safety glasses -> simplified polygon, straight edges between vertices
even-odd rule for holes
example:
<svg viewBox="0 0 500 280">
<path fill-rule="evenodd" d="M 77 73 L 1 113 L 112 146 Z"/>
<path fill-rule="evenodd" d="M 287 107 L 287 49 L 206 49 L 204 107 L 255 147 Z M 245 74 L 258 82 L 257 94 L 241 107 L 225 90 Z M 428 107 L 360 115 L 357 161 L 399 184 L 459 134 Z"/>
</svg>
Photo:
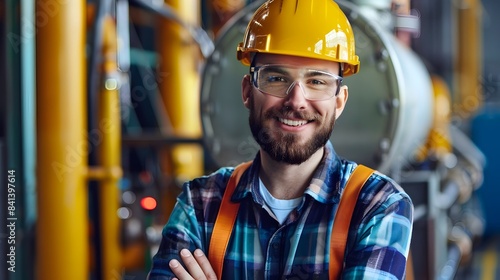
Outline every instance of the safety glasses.
<svg viewBox="0 0 500 280">
<path fill-rule="evenodd" d="M 283 65 L 270 64 L 250 67 L 250 73 L 252 77 L 252 81 L 255 88 L 259 89 L 263 93 L 282 98 L 286 97 L 293 88 L 297 85 L 301 88 L 304 96 L 307 100 L 312 100 L 316 101 L 329 99 L 338 94 L 343 80 L 343 78 L 337 75 L 321 70 L 312 69 Z"/>
</svg>

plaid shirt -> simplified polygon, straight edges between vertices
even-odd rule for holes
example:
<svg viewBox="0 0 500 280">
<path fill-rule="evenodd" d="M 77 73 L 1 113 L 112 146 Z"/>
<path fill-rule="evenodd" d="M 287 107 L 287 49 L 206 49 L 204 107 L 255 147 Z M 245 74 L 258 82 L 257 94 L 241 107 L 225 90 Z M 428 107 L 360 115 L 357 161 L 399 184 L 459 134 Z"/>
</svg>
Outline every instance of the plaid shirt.
<svg viewBox="0 0 500 280">
<path fill-rule="evenodd" d="M 279 224 L 259 193 L 259 178 L 260 158 L 258 154 L 253 163 L 241 178 L 231 199 L 241 203 L 225 256 L 222 279 L 328 279 L 330 235 L 334 218 L 343 189 L 356 164 L 342 159 L 335 154 L 332 145 L 328 143 L 325 150 L 325 155 L 316 170 L 299 206 L 291 212 L 283 224 Z M 367 181 L 360 194 L 351 221 L 345 255 L 345 265 L 342 275 L 342 279 L 404 279 L 407 255 L 409 250 L 412 228 L 413 205 L 408 195 L 392 180 L 386 176 L 376 172 Z M 171 279 L 173 275 L 169 268 L 168 263 L 172 258 L 180 261 L 179 252 L 183 247 L 192 251 L 198 247 L 208 254 L 208 248 L 214 224 L 227 182 L 234 169 L 225 167 L 210 175 L 198 178 L 184 184 L 183 190 L 163 231 L 163 236 L 158 252 L 154 257 L 149 279 Z"/>
</svg>

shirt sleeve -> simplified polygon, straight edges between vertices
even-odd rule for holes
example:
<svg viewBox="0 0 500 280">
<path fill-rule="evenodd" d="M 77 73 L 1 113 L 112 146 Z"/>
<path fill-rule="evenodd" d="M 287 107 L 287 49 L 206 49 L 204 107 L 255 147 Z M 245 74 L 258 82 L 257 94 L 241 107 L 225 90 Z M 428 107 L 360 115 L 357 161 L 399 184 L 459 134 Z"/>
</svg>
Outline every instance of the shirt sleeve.
<svg viewBox="0 0 500 280">
<path fill-rule="evenodd" d="M 348 245 L 342 279 L 404 279 L 406 271 L 406 262 L 409 251 L 413 220 L 413 205 L 409 196 L 401 190 L 399 186 L 389 180 L 384 183 L 375 181 L 367 188 L 372 190 L 371 194 L 361 199 L 366 207 L 358 214 L 361 218 L 353 217 L 356 225 L 351 224 L 350 233 L 355 236 Z M 384 186 L 374 192 L 376 185 Z"/>
<path fill-rule="evenodd" d="M 164 227 L 162 233 L 162 239 L 158 251 L 152 261 L 152 266 L 148 280 L 172 279 L 174 275 L 170 269 L 168 264 L 170 260 L 175 259 L 182 263 L 179 255 L 180 249 L 187 248 L 192 252 L 197 248 L 204 250 L 201 240 L 202 230 L 198 221 L 190 190 L 190 182 L 184 184 L 183 191 L 179 196 L 167 223 Z"/>
</svg>

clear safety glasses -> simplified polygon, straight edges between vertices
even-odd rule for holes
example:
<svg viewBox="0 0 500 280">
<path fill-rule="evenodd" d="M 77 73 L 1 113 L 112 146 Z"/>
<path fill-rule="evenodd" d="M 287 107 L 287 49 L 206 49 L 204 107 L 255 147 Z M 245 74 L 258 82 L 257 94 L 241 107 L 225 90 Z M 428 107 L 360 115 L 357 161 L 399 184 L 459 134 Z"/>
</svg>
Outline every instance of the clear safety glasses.
<svg viewBox="0 0 500 280">
<path fill-rule="evenodd" d="M 306 99 L 316 101 L 329 99 L 338 94 L 342 83 L 343 78 L 337 75 L 325 71 L 305 68 L 281 65 L 263 65 L 259 66 L 250 67 L 250 72 L 252 76 L 253 85 L 263 93 L 282 98 L 286 97 L 297 83 L 302 90 L 303 94 Z"/>
</svg>

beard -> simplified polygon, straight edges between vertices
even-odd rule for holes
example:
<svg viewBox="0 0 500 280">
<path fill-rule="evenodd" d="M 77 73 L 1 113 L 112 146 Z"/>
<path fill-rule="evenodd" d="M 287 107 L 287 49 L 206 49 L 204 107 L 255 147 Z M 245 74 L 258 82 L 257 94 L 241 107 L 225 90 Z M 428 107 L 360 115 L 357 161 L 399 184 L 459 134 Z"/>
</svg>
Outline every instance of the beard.
<svg viewBox="0 0 500 280">
<path fill-rule="evenodd" d="M 308 120 L 312 119 L 317 120 L 317 117 L 298 112 L 294 112 L 291 108 L 284 107 L 281 109 L 274 109 L 270 110 L 264 114 L 262 119 L 255 112 L 253 96 L 250 96 L 250 102 L 249 123 L 252 134 L 257 143 L 260 145 L 261 149 L 268 153 L 273 160 L 290 164 L 298 165 L 309 159 L 312 155 L 326 144 L 332 134 L 335 123 L 335 108 L 331 119 L 325 123 L 303 144 L 299 143 L 300 137 L 292 133 L 286 133 L 277 129 L 273 131 L 271 128 L 267 128 L 263 126 L 264 120 L 275 120 L 279 117 L 283 118 L 292 116 L 298 118 Z"/>
</svg>

